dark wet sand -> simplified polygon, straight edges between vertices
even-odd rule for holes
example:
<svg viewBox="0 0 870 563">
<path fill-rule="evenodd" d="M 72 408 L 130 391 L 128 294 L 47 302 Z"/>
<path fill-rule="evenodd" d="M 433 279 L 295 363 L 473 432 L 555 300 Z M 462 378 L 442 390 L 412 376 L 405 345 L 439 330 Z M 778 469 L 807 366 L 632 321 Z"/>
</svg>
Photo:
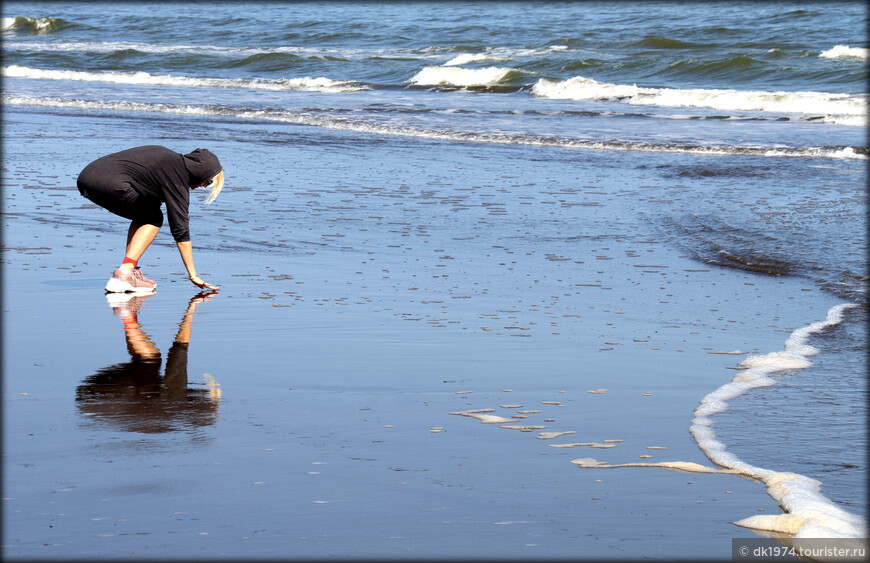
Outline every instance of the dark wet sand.
<svg viewBox="0 0 870 563">
<path fill-rule="evenodd" d="M 588 456 L 614 463 L 679 460 L 709 465 L 687 431 L 697 400 L 733 376 L 731 369 L 746 353 L 779 349 L 791 329 L 822 317 L 834 300 L 797 278 L 778 279 L 702 265 L 645 231 L 616 192 L 630 188 L 609 173 L 631 163 L 630 155 L 609 155 L 605 172 L 579 185 L 560 163 L 536 162 L 537 150 L 431 144 L 356 148 L 353 134 L 318 132 L 329 140 L 277 148 L 265 141 L 288 136 L 276 125 L 250 128 L 218 121 L 139 122 L 135 138 L 111 115 L 97 118 L 98 138 L 82 140 L 81 118 L 63 114 L 50 118 L 20 110 L 6 118 L 4 161 L 3 345 L 4 421 L 3 556 L 11 558 L 328 557 L 729 558 L 732 538 L 752 535 L 730 523 L 750 515 L 780 511 L 761 485 L 732 476 L 684 474 L 664 470 L 581 470 L 569 461 Z M 79 168 L 114 145 L 158 142 L 184 149 L 187 129 L 226 160 L 229 186 L 211 209 L 194 208 L 197 269 L 222 290 L 185 317 L 197 289 L 185 281 L 170 235 L 163 233 L 144 261 L 145 273 L 160 284 L 155 296 L 142 301 L 133 338 L 101 291 L 117 257 L 125 226 L 86 206 L 73 187 Z M 449 413 L 479 409 L 535 429 L 527 431 Z M 575 432 L 541 440 L 540 432 Z"/>
</svg>

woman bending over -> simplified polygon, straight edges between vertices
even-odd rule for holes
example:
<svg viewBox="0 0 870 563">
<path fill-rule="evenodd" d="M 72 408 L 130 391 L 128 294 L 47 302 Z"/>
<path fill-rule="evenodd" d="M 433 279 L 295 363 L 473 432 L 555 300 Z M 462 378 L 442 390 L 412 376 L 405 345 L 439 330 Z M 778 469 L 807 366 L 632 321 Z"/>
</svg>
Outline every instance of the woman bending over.
<svg viewBox="0 0 870 563">
<path fill-rule="evenodd" d="M 155 291 L 157 284 L 143 276 L 137 262 L 154 240 L 163 222 L 161 204 L 165 204 L 170 229 L 191 282 L 199 288 L 217 290 L 217 286 L 207 283 L 198 276 L 194 263 L 189 228 L 189 212 L 190 190 L 206 186 L 211 190 L 204 203 L 210 204 L 221 191 L 224 181 L 224 174 L 218 158 L 206 149 L 197 149 L 187 154 L 180 154 L 162 146 L 148 145 L 125 150 L 102 157 L 87 165 L 78 176 L 77 185 L 80 192 L 85 198 L 115 214 L 131 221 L 127 236 L 125 257 L 119 268 L 114 271 L 105 288 L 106 292 L 125 292 L 148 293 Z"/>
</svg>

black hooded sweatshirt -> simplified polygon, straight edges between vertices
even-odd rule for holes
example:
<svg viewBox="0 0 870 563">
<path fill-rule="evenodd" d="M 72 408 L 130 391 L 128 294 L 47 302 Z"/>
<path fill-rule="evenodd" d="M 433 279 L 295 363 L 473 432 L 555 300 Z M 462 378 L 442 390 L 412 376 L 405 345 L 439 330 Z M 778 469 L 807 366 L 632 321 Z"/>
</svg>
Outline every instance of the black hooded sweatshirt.
<svg viewBox="0 0 870 563">
<path fill-rule="evenodd" d="M 129 184 L 139 195 L 141 199 L 153 201 L 157 205 L 165 203 L 171 233 L 176 242 L 190 241 L 189 226 L 189 187 L 204 183 L 223 169 L 216 156 L 206 149 L 198 149 L 183 155 L 164 147 L 155 145 L 149 145 L 129 149 L 105 156 L 91 163 L 86 169 L 89 173 L 103 175 L 104 180 Z"/>
</svg>

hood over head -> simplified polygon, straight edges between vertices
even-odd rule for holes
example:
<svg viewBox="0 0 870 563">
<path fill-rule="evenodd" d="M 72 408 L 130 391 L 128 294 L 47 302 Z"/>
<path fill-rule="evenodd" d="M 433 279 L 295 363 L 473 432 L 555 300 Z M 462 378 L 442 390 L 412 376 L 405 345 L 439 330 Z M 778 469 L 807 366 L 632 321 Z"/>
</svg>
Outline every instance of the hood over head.
<svg viewBox="0 0 870 563">
<path fill-rule="evenodd" d="M 184 164 L 189 174 L 189 186 L 195 186 L 204 183 L 213 177 L 221 171 L 222 167 L 217 157 L 207 149 L 198 148 L 191 152 L 183 155 Z"/>
</svg>

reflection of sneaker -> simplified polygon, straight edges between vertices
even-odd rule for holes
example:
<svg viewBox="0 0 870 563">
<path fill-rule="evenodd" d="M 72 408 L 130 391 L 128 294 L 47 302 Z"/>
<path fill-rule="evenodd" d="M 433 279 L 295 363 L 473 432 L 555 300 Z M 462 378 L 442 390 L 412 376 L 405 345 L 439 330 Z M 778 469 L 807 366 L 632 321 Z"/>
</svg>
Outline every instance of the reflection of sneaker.
<svg viewBox="0 0 870 563">
<path fill-rule="evenodd" d="M 142 274 L 140 268 L 137 267 L 126 273 L 121 269 L 114 270 L 112 278 L 108 282 L 104 291 L 111 293 L 122 293 L 126 292 L 141 293 L 150 293 L 155 291 L 157 286 L 156 282 L 146 279 Z"/>
<path fill-rule="evenodd" d="M 131 315 L 136 315 L 139 311 L 144 300 L 154 297 L 154 293 L 146 294 L 120 293 L 107 293 L 106 296 L 107 301 L 112 308 L 114 314 L 122 318 Z"/>
</svg>

